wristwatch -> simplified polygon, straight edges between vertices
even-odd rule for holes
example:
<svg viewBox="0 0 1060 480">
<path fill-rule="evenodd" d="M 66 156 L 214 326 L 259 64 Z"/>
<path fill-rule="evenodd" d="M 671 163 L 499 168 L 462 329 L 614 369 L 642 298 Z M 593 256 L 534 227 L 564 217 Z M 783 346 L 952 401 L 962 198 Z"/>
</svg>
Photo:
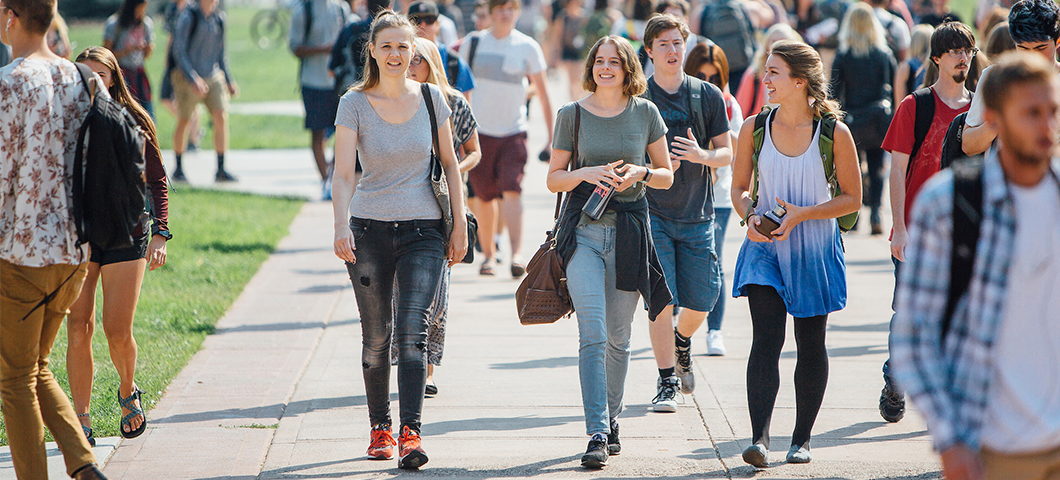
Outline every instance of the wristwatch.
<svg viewBox="0 0 1060 480">
<path fill-rule="evenodd" d="M 157 235 L 161 236 L 167 241 L 172 240 L 173 236 L 168 230 L 155 230 L 152 235 Z"/>
<path fill-rule="evenodd" d="M 644 177 L 642 181 L 646 184 L 648 182 L 649 182 L 652 176 L 652 172 L 651 172 L 650 168 L 646 168 L 646 172 Z"/>
</svg>

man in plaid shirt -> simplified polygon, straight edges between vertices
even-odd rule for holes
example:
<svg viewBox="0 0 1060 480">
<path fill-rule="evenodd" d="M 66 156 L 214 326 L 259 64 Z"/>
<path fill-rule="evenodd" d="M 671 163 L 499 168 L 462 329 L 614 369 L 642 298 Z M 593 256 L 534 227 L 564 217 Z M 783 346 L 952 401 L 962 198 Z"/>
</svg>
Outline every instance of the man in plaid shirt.
<svg viewBox="0 0 1060 480">
<path fill-rule="evenodd" d="M 969 288 L 957 303 L 947 334 L 941 330 L 948 295 L 952 244 L 954 175 L 947 169 L 928 182 L 914 204 L 906 266 L 900 273 L 896 317 L 892 327 L 891 350 L 894 375 L 926 418 L 947 479 L 1053 479 L 1060 470 L 1060 214 L 1060 160 L 1056 156 L 1060 86 L 1054 67 L 1040 56 L 1021 52 L 1003 56 L 979 90 L 986 103 L 986 119 L 999 133 L 1000 144 L 986 152 L 983 169 L 983 201 L 979 238 Z"/>
</svg>

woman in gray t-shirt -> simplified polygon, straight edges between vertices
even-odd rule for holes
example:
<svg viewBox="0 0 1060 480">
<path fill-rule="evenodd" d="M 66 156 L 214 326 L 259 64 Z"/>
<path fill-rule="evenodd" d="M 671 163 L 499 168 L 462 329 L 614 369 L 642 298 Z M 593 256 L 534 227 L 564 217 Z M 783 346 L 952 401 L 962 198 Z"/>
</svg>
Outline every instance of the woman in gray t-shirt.
<svg viewBox="0 0 1060 480">
<path fill-rule="evenodd" d="M 393 459 L 395 442 L 399 450 L 399 467 L 415 469 L 429 460 L 420 445 L 421 412 L 425 385 L 428 312 L 438 290 L 443 267 L 462 260 L 467 247 L 467 228 L 462 195 L 449 196 L 454 223 L 450 238 L 445 238 L 442 213 L 428 180 L 432 142 L 431 122 L 425 102 L 432 102 L 439 128 L 440 155 L 450 193 L 462 190 L 449 120 L 451 112 L 439 88 L 430 86 L 431 99 L 422 97 L 420 83 L 405 77 L 414 53 L 415 28 L 406 18 L 386 10 L 377 16 L 371 27 L 369 47 L 370 56 L 363 81 L 342 97 L 336 119 L 336 156 L 332 191 L 335 227 L 334 252 L 345 261 L 355 292 L 362 325 L 362 368 L 372 429 L 368 457 L 374 459 Z M 398 382 L 400 410 L 400 438 L 396 443 L 391 433 L 389 390 L 391 331 L 398 346 Z M 364 173 L 354 193 L 355 165 L 360 161 Z M 396 292 L 397 307 L 392 307 Z"/>
<path fill-rule="evenodd" d="M 569 192 L 559 230 L 557 247 L 563 256 L 573 242 L 577 244 L 566 263 L 567 283 L 579 324 L 579 370 L 587 435 L 591 437 L 581 465 L 594 470 L 607 464 L 608 456 L 620 450 L 616 417 L 621 412 L 623 392 L 630 354 L 630 328 L 639 297 L 644 293 L 655 315 L 663 306 L 637 284 L 642 272 L 647 284 L 652 260 L 658 264 L 647 227 L 647 203 L 644 197 L 645 184 L 657 189 L 668 189 L 674 180 L 666 142 L 666 126 L 655 104 L 638 97 L 647 84 L 632 46 L 622 37 L 608 36 L 595 43 L 585 62 L 584 88 L 592 95 L 563 107 L 557 116 L 547 182 L 549 190 Z M 616 188 L 602 216 L 597 221 L 579 212 L 595 188 Z M 619 251 L 638 244 L 644 247 L 629 255 L 618 255 Z M 628 292 L 630 284 L 639 287 Z"/>
</svg>

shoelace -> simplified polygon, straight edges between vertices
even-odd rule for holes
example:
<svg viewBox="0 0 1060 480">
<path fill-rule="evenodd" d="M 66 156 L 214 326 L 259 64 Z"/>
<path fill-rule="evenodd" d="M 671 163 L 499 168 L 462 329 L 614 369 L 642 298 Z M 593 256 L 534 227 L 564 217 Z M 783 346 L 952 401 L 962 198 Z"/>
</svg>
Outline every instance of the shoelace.
<svg viewBox="0 0 1060 480">
<path fill-rule="evenodd" d="M 657 395 L 652 401 L 653 404 L 656 404 L 660 401 L 667 400 L 671 400 L 675 399 L 676 393 L 676 386 L 673 384 L 664 382 L 660 390 Z"/>
<path fill-rule="evenodd" d="M 886 405 L 893 408 L 898 409 L 904 408 L 904 399 L 900 396 L 892 389 L 888 389 L 887 393 L 884 397 Z"/>
<path fill-rule="evenodd" d="M 691 371 L 691 348 L 684 348 L 678 347 L 676 350 L 676 359 L 679 366 L 686 371 Z"/>
<path fill-rule="evenodd" d="M 590 440 L 589 445 L 588 443 L 587 453 L 594 451 L 594 450 L 606 448 L 606 435 L 602 439 L 594 435 Z M 597 435 L 603 436 L 601 433 Z"/>
</svg>

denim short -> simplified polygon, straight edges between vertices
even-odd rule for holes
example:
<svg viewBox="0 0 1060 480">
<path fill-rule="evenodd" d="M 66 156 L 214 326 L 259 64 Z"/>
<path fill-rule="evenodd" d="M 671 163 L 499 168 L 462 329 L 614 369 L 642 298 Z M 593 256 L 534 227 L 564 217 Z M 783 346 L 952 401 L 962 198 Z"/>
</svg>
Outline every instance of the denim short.
<svg viewBox="0 0 1060 480">
<path fill-rule="evenodd" d="M 713 309 L 719 295 L 721 287 L 720 264 L 714 246 L 714 220 L 694 223 L 685 223 L 668 220 L 652 214 L 650 218 L 652 238 L 663 269 L 666 282 L 674 297 L 672 304 L 698 312 L 709 312 Z"/>
<path fill-rule="evenodd" d="M 134 240 L 134 244 L 126 248 L 110 250 L 104 250 L 95 245 L 91 245 L 90 262 L 97 263 L 101 266 L 146 258 L 147 250 L 151 236 L 152 235 L 148 234 Z"/>
</svg>

